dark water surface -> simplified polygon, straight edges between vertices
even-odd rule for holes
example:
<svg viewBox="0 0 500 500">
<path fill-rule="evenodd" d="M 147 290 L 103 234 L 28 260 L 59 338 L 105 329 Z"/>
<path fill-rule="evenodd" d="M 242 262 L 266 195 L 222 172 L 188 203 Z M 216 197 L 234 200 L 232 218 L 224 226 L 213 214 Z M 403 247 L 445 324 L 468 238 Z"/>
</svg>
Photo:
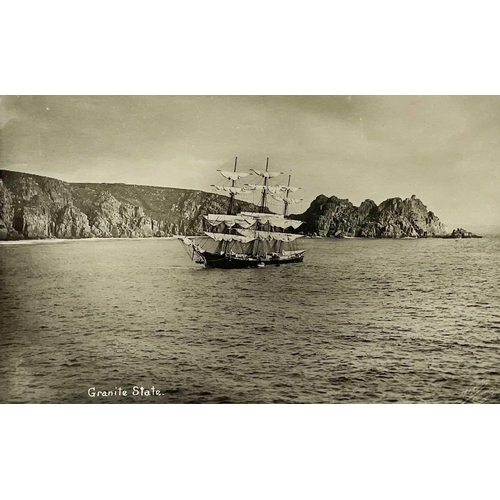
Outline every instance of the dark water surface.
<svg viewBox="0 0 500 500">
<path fill-rule="evenodd" d="M 302 264 L 246 270 L 207 270 L 190 262 L 177 240 L 102 240 L 0 245 L 0 401 L 46 403 L 132 402 L 197 403 L 231 402 L 238 403 L 499 403 L 500 395 L 500 238 L 494 236 L 478 240 L 403 240 L 325 239 L 303 240 L 307 260 Z M 128 397 L 88 397 L 88 388 L 99 390 L 129 390 Z M 130 396 L 133 386 L 154 387 L 162 394 L 154 396 Z"/>
</svg>

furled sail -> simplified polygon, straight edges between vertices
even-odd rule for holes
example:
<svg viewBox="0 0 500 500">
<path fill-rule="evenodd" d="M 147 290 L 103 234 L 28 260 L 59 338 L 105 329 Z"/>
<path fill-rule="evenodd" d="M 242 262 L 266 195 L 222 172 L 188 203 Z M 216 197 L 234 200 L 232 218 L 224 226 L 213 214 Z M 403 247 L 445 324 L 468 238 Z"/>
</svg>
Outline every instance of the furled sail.
<svg viewBox="0 0 500 500">
<path fill-rule="evenodd" d="M 301 188 L 288 186 L 278 185 L 280 186 L 269 186 L 268 188 L 271 193 L 276 193 L 289 191 L 290 192 L 294 192 Z"/>
<path fill-rule="evenodd" d="M 213 187 L 218 191 L 223 191 L 228 192 L 232 194 L 238 194 L 242 193 L 243 189 L 244 188 L 237 187 L 218 185 L 210 185 Z"/>
<path fill-rule="evenodd" d="M 245 229 L 237 229 L 237 232 L 244 237 L 252 237 L 259 240 L 269 241 L 272 239 L 268 236 L 273 233 L 271 233 L 267 231 L 256 231 Z"/>
<path fill-rule="evenodd" d="M 257 239 L 264 241 L 274 241 L 291 242 L 298 238 L 302 237 L 302 235 L 293 234 L 289 233 L 283 233 L 264 231 L 255 231 L 244 229 L 237 229 L 238 233 L 246 237 Z"/>
<path fill-rule="evenodd" d="M 253 169 L 249 169 L 251 170 L 256 174 L 264 178 L 270 179 L 278 176 L 283 174 L 283 172 L 276 172 L 262 171 Z"/>
<path fill-rule="evenodd" d="M 228 227 L 234 227 L 236 224 L 243 228 L 247 228 L 250 227 L 256 223 L 256 220 L 249 217 L 244 217 L 236 215 L 216 214 L 210 214 L 203 216 L 208 222 L 211 226 L 219 226 L 220 224 L 224 224 Z"/>
<path fill-rule="evenodd" d="M 204 234 L 216 241 L 234 241 L 242 243 L 248 243 L 255 240 L 257 238 L 253 235 L 248 236 L 242 235 L 236 235 L 224 233 L 213 233 L 205 231 L 204 230 Z"/>
<path fill-rule="evenodd" d="M 266 186 L 261 185 L 249 184 L 245 184 L 244 188 L 244 191 L 258 191 L 263 192 L 266 188 Z"/>
<path fill-rule="evenodd" d="M 204 218 L 210 221 L 218 221 L 222 222 L 229 221 L 234 221 L 243 220 L 246 218 L 243 216 L 239 215 L 217 214 L 209 214 L 204 216 Z M 248 220 L 252 220 L 249 217 Z"/>
<path fill-rule="evenodd" d="M 250 217 L 255 219 L 262 224 L 268 223 L 275 227 L 279 228 L 284 229 L 291 227 L 295 229 L 301 226 L 304 222 L 302 221 L 287 219 L 281 216 L 275 214 L 271 214 L 251 212 L 241 212 L 240 216 L 246 217 Z"/>
<path fill-rule="evenodd" d="M 235 172 L 228 171 L 218 170 L 221 174 L 221 175 L 230 180 L 234 181 L 252 174 L 249 173 Z"/>
<path fill-rule="evenodd" d="M 242 189 L 245 191 L 258 191 L 262 192 L 265 191 L 274 194 L 282 193 L 288 189 L 286 186 L 269 186 L 250 184 L 245 184 L 244 188 Z M 300 188 L 290 188 L 291 191 L 299 189 Z"/>
<path fill-rule="evenodd" d="M 282 217 L 276 217 L 274 218 L 269 218 L 268 221 L 272 226 L 284 229 L 291 227 L 291 228 L 296 229 L 302 225 L 304 221 L 301 221 L 286 219 Z"/>
<path fill-rule="evenodd" d="M 287 203 L 288 204 L 296 204 L 301 202 L 302 200 L 303 202 L 303 198 L 297 199 L 289 197 L 283 197 L 276 195 L 272 194 L 272 196 L 275 200 Z"/>
</svg>

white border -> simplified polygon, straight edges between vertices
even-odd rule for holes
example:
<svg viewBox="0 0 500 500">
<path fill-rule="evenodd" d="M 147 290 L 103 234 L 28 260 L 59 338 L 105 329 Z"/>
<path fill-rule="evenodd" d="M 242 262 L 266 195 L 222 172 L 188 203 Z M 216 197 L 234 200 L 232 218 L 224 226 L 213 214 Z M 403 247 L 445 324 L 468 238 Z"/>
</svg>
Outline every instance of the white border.
<svg viewBox="0 0 500 500">
<path fill-rule="evenodd" d="M 476 2 L 472 5 L 424 0 L 417 3 L 355 1 L 339 3 L 311 1 L 306 4 L 257 0 L 248 5 L 228 1 L 167 3 L 158 1 L 128 2 L 90 0 L 82 3 L 17 1 L 2 6 L 2 27 L 0 34 L 2 53 L 0 94 L 220 94 L 345 94 L 494 94 L 498 92 L 497 63 L 498 32 L 495 12 L 487 2 Z"/>
<path fill-rule="evenodd" d="M 276 2 L 188 2 L 175 4 L 155 2 L 17 2 L 2 6 L 0 94 L 481 94 L 498 93 L 497 15 L 480 2 L 465 4 L 424 1 L 412 4 L 397 2 L 292 3 Z M 4 405 L 0 409 L 2 420 L 2 465 L 4 498 L 149 498 L 160 495 L 175 498 L 319 498 L 483 498 L 497 489 L 494 454 L 498 449 L 497 406 L 298 406 L 180 407 Z"/>
<path fill-rule="evenodd" d="M 483 406 L 371 405 L 294 405 L 178 406 L 62 405 L 16 406 L 2 406 L 4 433 L 1 460 L 4 498 L 153 498 L 159 496 L 169 498 L 265 499 L 286 498 L 373 498 L 396 499 L 486 498 L 497 489 L 497 463 L 495 456 L 500 440 L 492 408 Z M 5 432 L 14 427 L 17 432 Z"/>
</svg>

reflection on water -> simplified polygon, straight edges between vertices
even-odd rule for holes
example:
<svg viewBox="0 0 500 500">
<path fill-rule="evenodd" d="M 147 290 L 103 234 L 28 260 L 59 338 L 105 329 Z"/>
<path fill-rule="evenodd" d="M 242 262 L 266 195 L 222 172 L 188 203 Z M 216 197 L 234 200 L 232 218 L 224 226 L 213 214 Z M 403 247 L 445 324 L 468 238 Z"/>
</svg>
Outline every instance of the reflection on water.
<svg viewBox="0 0 500 500">
<path fill-rule="evenodd" d="M 500 273 L 499 268 L 500 238 L 492 237 L 479 240 L 336 240 L 324 239 L 304 240 L 307 260 L 302 264 L 246 270 L 207 270 L 190 262 L 177 240 L 119 240 L 67 241 L 56 244 L 1 245 L 0 401 L 84 403 L 119 402 L 211 403 L 216 402 L 253 403 L 419 403 L 500 402 Z M 98 391 L 117 391 L 117 395 L 89 397 L 88 388 Z M 133 386 L 144 387 L 143 394 L 132 395 Z M 144 395 L 153 385 L 160 395 Z"/>
</svg>

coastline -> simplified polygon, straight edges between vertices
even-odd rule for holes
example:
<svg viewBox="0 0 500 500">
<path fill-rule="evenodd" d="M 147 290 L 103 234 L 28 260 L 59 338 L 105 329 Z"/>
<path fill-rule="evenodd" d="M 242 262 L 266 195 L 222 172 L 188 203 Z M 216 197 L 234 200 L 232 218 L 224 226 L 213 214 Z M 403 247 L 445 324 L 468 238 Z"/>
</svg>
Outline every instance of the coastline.
<svg viewBox="0 0 500 500">
<path fill-rule="evenodd" d="M 84 241 L 88 242 L 95 241 L 107 241 L 112 240 L 129 241 L 176 240 L 183 237 L 193 238 L 200 235 L 179 235 L 175 236 L 155 237 L 114 237 L 74 238 L 59 238 L 12 240 L 4 240 L 0 241 L 0 246 L 40 244 L 54 244 L 68 242 Z M 450 235 L 440 236 L 414 237 L 387 238 L 377 237 L 346 236 L 340 237 L 314 236 L 305 236 L 304 239 L 323 239 L 342 240 L 346 239 L 365 240 L 415 240 L 438 239 L 449 239 L 458 240 L 479 239 L 486 238 L 491 235 L 486 235 L 467 237 L 454 237 Z"/>
<path fill-rule="evenodd" d="M 15 245 L 38 244 L 53 244 L 66 242 L 85 241 L 98 241 L 117 240 L 128 241 L 132 240 L 136 241 L 151 240 L 175 240 L 179 237 L 175 236 L 169 236 L 167 237 L 161 237 L 139 238 L 123 238 L 119 237 L 101 238 L 50 238 L 44 239 L 12 240 L 0 241 L 0 245 Z"/>
</svg>

